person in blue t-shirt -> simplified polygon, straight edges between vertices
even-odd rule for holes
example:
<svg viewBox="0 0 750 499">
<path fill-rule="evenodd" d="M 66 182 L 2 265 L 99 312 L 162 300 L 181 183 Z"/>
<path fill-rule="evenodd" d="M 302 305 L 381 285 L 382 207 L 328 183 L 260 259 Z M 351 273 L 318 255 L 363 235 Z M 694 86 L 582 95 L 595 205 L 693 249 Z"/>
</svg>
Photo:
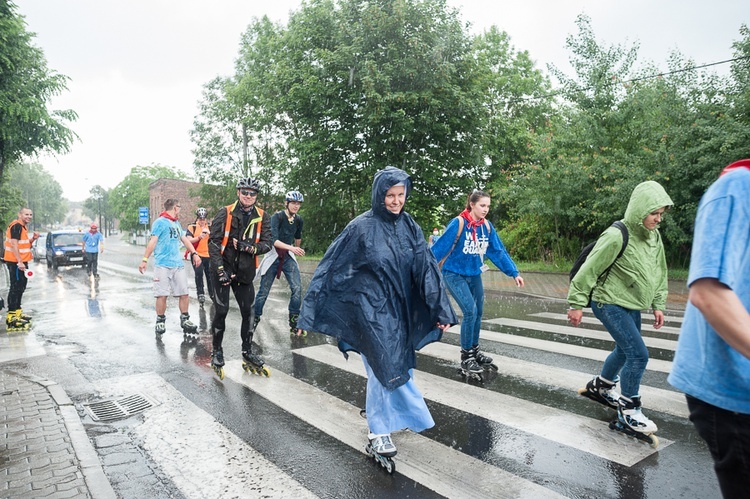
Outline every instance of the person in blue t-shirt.
<svg viewBox="0 0 750 499">
<path fill-rule="evenodd" d="M 89 277 L 93 275 L 95 279 L 99 279 L 98 268 L 98 254 L 104 252 L 103 235 L 98 231 L 98 227 L 94 222 L 90 226 L 90 231 L 83 235 L 84 256 L 86 261 L 88 275 Z"/>
<path fill-rule="evenodd" d="M 157 315 L 155 331 L 159 338 L 165 331 L 167 298 L 171 295 L 178 297 L 178 306 L 181 313 L 180 321 L 184 334 L 197 334 L 197 327 L 189 318 L 189 300 L 187 278 L 180 249 L 181 241 L 191 254 L 193 264 L 197 266 L 200 262 L 200 258 L 190 240 L 185 234 L 178 220 L 180 205 L 177 199 L 169 198 L 164 203 L 164 210 L 152 224 L 151 237 L 147 245 L 143 259 L 138 268 L 141 275 L 145 271 L 149 257 L 153 252 L 155 256 L 154 269 L 154 294 L 156 298 L 156 311 Z"/>
<path fill-rule="evenodd" d="M 686 394 L 691 420 L 709 447 L 722 494 L 726 498 L 746 498 L 750 489 L 750 312 L 750 195 L 750 158 L 730 164 L 704 195 L 698 207 L 688 280 L 689 299 L 669 381 L 674 386 Z"/>
<path fill-rule="evenodd" d="M 524 287 L 524 281 L 517 268 L 504 246 L 492 224 L 485 219 L 490 207 L 491 197 L 483 191 L 475 190 L 469 196 L 465 210 L 448 224 L 442 236 L 430 248 L 441 266 L 443 276 L 446 286 L 462 310 L 461 331 L 461 370 L 467 376 L 480 378 L 483 370 L 493 365 L 492 358 L 480 351 L 478 344 L 483 311 L 484 293 L 482 279 L 482 274 L 490 268 L 485 263 L 485 255 L 504 273 L 515 280 L 517 286 Z"/>
</svg>

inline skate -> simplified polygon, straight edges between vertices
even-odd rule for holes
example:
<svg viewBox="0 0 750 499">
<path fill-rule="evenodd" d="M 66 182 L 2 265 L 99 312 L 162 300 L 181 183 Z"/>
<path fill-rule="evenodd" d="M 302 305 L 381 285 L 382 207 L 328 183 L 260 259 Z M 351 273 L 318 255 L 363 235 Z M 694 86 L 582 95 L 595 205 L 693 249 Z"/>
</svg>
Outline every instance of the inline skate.
<svg viewBox="0 0 750 499">
<path fill-rule="evenodd" d="M 618 402 L 618 418 L 609 423 L 610 429 L 621 432 L 627 435 L 648 443 L 651 447 L 656 448 L 659 444 L 659 440 L 654 434 L 658 429 L 655 423 L 648 418 L 642 413 L 640 396 L 638 395 L 629 398 L 621 395 Z"/>
<path fill-rule="evenodd" d="M 578 390 L 578 394 L 601 404 L 611 409 L 618 410 L 620 395 L 617 391 L 616 385 L 618 380 L 610 381 L 599 376 L 594 377 L 585 387 Z"/>
<path fill-rule="evenodd" d="M 249 351 L 242 351 L 242 357 L 243 361 L 242 365 L 243 371 L 268 377 L 270 376 L 270 369 L 265 364 L 264 360 L 260 356 Z"/>
<path fill-rule="evenodd" d="M 298 317 L 299 319 L 299 314 L 289 314 L 289 320 L 290 334 L 304 337 L 307 335 L 307 331 L 301 330 L 297 327 Z"/>
<path fill-rule="evenodd" d="M 493 363 L 493 358 L 487 355 L 480 351 L 478 345 L 476 345 L 471 349 L 474 353 L 476 362 L 482 368 L 487 370 L 491 369 L 497 372 L 499 369 L 497 365 Z"/>
<path fill-rule="evenodd" d="M 166 316 L 164 315 L 157 315 L 157 317 L 155 327 L 155 332 L 158 337 L 160 337 L 165 333 L 166 329 Z"/>
<path fill-rule="evenodd" d="M 23 319 L 20 308 L 16 310 L 8 312 L 6 318 L 6 326 L 8 332 L 13 332 L 28 331 L 31 327 L 31 322 Z"/>
<path fill-rule="evenodd" d="M 198 328 L 189 318 L 189 314 L 183 312 L 180 316 L 180 323 L 184 334 L 190 334 L 194 335 L 198 333 Z"/>
<path fill-rule="evenodd" d="M 222 348 L 218 348 L 213 351 L 211 359 L 211 366 L 217 376 L 222 380 L 224 379 L 225 375 L 223 367 L 225 364 Z"/>
<path fill-rule="evenodd" d="M 396 468 L 394 460 L 392 459 L 397 453 L 396 447 L 393 443 L 390 434 L 380 435 L 375 435 L 371 433 L 368 436 L 369 442 L 365 447 L 365 452 L 390 474 L 394 473 Z"/>
<path fill-rule="evenodd" d="M 482 374 L 484 370 L 477 362 L 474 349 L 469 349 L 467 350 L 461 349 L 461 362 L 459 370 L 461 375 L 471 380 L 483 381 L 483 376 Z"/>
</svg>

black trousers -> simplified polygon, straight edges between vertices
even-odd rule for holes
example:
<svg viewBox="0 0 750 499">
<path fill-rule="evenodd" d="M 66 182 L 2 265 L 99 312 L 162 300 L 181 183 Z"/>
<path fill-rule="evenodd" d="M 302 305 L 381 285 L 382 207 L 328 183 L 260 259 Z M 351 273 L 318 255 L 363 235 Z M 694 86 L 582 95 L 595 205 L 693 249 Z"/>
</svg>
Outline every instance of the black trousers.
<svg viewBox="0 0 750 499">
<path fill-rule="evenodd" d="M 691 420 L 699 434 L 706 442 L 713 458 L 715 471 L 718 479 L 722 494 L 725 499 L 747 498 L 750 490 L 750 414 L 737 413 L 719 408 L 689 395 L 686 395 Z"/>
<path fill-rule="evenodd" d="M 85 257 L 87 269 L 89 275 L 93 274 L 96 275 L 98 274 L 98 252 L 85 252 Z"/>
<path fill-rule="evenodd" d="M 20 270 L 16 262 L 6 262 L 10 277 L 10 285 L 7 300 L 7 304 L 9 312 L 21 309 L 21 305 L 22 297 L 27 285 L 28 280 L 24 271 Z M 29 262 L 25 262 L 27 269 L 29 268 Z"/>
<path fill-rule="evenodd" d="M 250 352 L 253 334 L 253 305 L 255 297 L 254 287 L 252 283 L 240 283 L 232 281 L 230 285 L 222 286 L 218 281 L 218 275 L 212 271 L 213 284 L 215 299 L 215 312 L 211 327 L 213 338 L 213 346 L 214 350 L 221 348 L 225 329 L 225 320 L 229 310 L 229 293 L 231 288 L 239 307 L 242 318 L 240 332 L 243 352 Z"/>
</svg>

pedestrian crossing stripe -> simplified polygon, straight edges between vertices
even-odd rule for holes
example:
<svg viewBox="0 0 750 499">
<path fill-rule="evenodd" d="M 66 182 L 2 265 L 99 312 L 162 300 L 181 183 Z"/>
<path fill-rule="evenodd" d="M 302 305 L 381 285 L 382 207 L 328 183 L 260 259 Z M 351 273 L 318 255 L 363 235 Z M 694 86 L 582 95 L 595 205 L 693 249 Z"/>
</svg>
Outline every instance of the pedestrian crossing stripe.
<svg viewBox="0 0 750 499">
<path fill-rule="evenodd" d="M 508 327 L 514 327 L 522 329 L 528 329 L 536 331 L 545 332 L 577 337 L 609 341 L 610 342 L 615 342 L 607 331 L 580 328 L 576 327 L 545 323 L 503 318 L 497 318 L 488 320 L 483 322 Z M 672 352 L 676 351 L 677 341 L 643 336 L 644 344 L 649 347 L 667 350 Z"/>
<path fill-rule="evenodd" d="M 583 387 L 594 375 L 548 365 L 523 360 L 488 352 L 493 358 L 495 363 L 498 367 L 498 374 L 513 377 L 529 383 L 544 385 L 570 392 L 574 392 Z M 647 386 L 642 384 L 640 388 L 640 392 L 649 409 L 680 417 L 687 418 L 689 413 L 684 395 L 679 392 Z M 439 342 L 434 342 L 419 350 L 419 354 L 445 361 L 457 363 L 460 356 L 459 347 Z"/>
<path fill-rule="evenodd" d="M 553 491 L 421 435 L 407 431 L 396 433 L 395 438 L 398 449 L 397 462 L 397 472 L 446 497 L 465 497 L 468 491 L 477 497 L 498 498 L 558 498 L 565 497 Z M 247 387 L 254 392 L 293 415 L 364 454 L 367 431 L 366 421 L 359 415 L 360 409 L 276 369 L 270 378 L 261 378 L 245 374 L 239 361 L 229 361 L 225 367 L 226 377 Z M 294 350 L 295 353 L 307 352 L 326 356 L 326 350 L 332 355 L 337 352 L 337 366 L 347 363 L 335 347 L 325 345 Z M 358 366 L 364 376 L 364 368 L 357 355 L 352 355 L 349 364 Z M 607 431 L 606 424 L 602 423 L 603 431 Z M 363 467 L 367 461 L 363 455 Z"/>
<path fill-rule="evenodd" d="M 564 343 L 521 336 L 481 329 L 480 332 L 481 338 L 486 341 L 492 341 L 505 344 L 523 347 L 566 355 L 603 362 L 610 352 L 599 349 Z M 672 368 L 672 362 L 659 359 L 649 359 L 647 369 L 653 371 L 666 373 L 670 373 Z M 460 326 L 454 326 L 445 332 L 460 335 Z"/>
<path fill-rule="evenodd" d="M 642 319 L 641 331 L 656 332 L 670 334 L 678 336 L 681 328 L 668 326 L 663 326 L 657 330 L 650 322 L 654 319 L 652 317 Z M 567 321 L 568 319 L 566 314 L 562 314 L 547 312 L 541 312 L 539 313 L 527 314 L 531 317 L 535 317 L 563 321 Z M 594 316 L 588 316 L 584 315 L 582 319 L 582 323 L 587 324 L 593 324 L 603 327 L 602 323 Z M 665 323 L 668 322 L 665 316 Z"/>
<path fill-rule="evenodd" d="M 634 442 L 622 443 L 623 435 L 615 434 L 608 429 L 607 421 L 597 420 L 552 407 L 532 402 L 420 371 L 415 371 L 414 381 L 425 398 L 460 411 L 464 411 L 536 436 L 627 466 L 632 466 L 656 452 L 652 447 Z M 330 344 L 293 350 L 298 354 L 360 376 L 365 377 L 364 367 L 356 354 L 347 362 L 337 348 Z M 660 450 L 673 442 L 660 438 Z"/>
</svg>

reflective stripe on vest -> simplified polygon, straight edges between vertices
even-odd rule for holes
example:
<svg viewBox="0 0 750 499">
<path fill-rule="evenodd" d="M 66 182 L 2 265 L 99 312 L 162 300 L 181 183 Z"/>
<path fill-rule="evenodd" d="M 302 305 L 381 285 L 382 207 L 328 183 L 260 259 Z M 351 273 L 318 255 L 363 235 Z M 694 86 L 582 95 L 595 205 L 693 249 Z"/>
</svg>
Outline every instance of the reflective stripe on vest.
<svg viewBox="0 0 750 499">
<path fill-rule="evenodd" d="M 3 259 L 7 262 L 17 262 L 16 257 L 12 250 L 11 241 L 11 228 L 16 224 L 22 224 L 21 238 L 18 241 L 18 250 L 22 262 L 27 262 L 33 259 L 31 240 L 29 240 L 27 229 L 19 220 L 14 220 L 8 227 L 5 234 L 4 253 Z"/>
<path fill-rule="evenodd" d="M 232 212 L 236 206 L 237 202 L 226 206 L 227 215 L 224 230 L 224 234 L 221 245 L 221 253 L 223 254 L 229 240 L 229 233 L 231 228 Z M 246 233 L 254 224 L 258 224 L 255 236 L 255 241 L 256 245 L 260 239 L 262 224 L 262 219 L 264 211 L 260 208 L 256 208 L 259 214 L 259 218 L 252 219 L 246 228 Z M 255 264 L 257 269 L 259 263 L 258 256 L 255 254 Z"/>
</svg>

